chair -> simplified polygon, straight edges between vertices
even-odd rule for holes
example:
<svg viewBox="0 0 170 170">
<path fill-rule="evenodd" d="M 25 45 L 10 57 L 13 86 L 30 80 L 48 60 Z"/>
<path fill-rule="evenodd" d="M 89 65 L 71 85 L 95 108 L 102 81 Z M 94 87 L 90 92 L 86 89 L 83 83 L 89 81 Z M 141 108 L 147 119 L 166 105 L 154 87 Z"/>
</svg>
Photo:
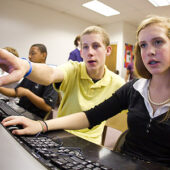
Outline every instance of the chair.
<svg viewBox="0 0 170 170">
<path fill-rule="evenodd" d="M 52 110 L 48 112 L 45 116 L 43 120 L 45 121 L 46 120 L 52 119 L 53 111 Z"/>
<path fill-rule="evenodd" d="M 127 135 L 128 129 L 122 133 L 118 139 L 114 147 L 113 151 L 118 152 L 122 151 L 121 150 L 121 148 L 124 143 L 126 135 Z"/>
<path fill-rule="evenodd" d="M 106 147 L 111 150 L 113 150 L 117 141 L 123 132 L 127 130 L 128 129 L 127 122 L 127 110 L 123 111 L 115 116 L 114 116 L 106 121 L 106 124 L 104 128 L 102 136 L 102 140 L 101 144 L 105 147 Z"/>
<path fill-rule="evenodd" d="M 122 132 L 116 129 L 105 125 L 102 136 L 102 142 L 101 144 L 105 147 L 106 147 L 111 150 L 113 150 L 114 147 L 119 137 L 122 133 Z"/>
</svg>

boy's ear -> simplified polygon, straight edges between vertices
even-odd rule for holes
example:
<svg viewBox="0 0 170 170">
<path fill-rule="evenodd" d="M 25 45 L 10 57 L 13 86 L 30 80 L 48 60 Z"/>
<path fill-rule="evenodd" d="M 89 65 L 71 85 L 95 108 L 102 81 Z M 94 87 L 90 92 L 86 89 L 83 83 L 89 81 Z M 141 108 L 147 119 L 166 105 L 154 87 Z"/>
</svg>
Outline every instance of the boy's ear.
<svg viewBox="0 0 170 170">
<path fill-rule="evenodd" d="M 47 53 L 44 52 L 43 55 L 43 60 L 46 61 Z"/>
<path fill-rule="evenodd" d="M 107 46 L 106 49 L 106 56 L 109 56 L 111 54 L 112 48 L 111 46 Z"/>
</svg>

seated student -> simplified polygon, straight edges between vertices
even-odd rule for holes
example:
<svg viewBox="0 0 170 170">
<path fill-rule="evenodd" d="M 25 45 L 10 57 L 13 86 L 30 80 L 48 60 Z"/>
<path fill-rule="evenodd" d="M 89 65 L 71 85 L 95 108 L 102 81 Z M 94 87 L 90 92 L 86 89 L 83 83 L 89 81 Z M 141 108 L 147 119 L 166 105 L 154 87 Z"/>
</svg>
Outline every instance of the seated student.
<svg viewBox="0 0 170 170">
<path fill-rule="evenodd" d="M 15 48 L 11 47 L 7 47 L 9 46 L 2 48 L 5 49 L 13 54 L 17 57 L 19 58 L 19 54 L 17 50 Z"/>
<path fill-rule="evenodd" d="M 127 82 L 134 79 L 135 78 L 137 78 L 135 71 L 134 64 L 134 56 L 132 56 L 131 61 L 128 65 L 127 68 L 125 78 L 125 82 Z"/>
<path fill-rule="evenodd" d="M 83 31 L 81 35 L 81 54 L 83 58 L 84 62 L 76 62 L 70 61 L 62 65 L 55 68 L 51 68 L 46 65 L 32 63 L 32 73 L 28 77 L 29 79 L 38 83 L 46 84 L 54 83 L 55 88 L 62 92 L 62 99 L 60 105 L 58 109 L 58 117 L 60 117 L 74 113 L 80 111 L 87 110 L 102 102 L 111 96 L 113 92 L 119 88 L 125 83 L 123 79 L 119 76 L 109 70 L 105 65 L 106 56 L 108 56 L 111 52 L 111 48 L 109 45 L 110 43 L 108 35 L 101 27 L 94 26 L 90 26 Z M 102 134 L 104 128 L 105 122 L 100 123 L 102 124 L 96 126 L 91 129 L 76 130 L 68 131 L 71 133 L 97 144 L 101 144 Z M 20 66 L 23 68 L 22 77 L 29 67 L 28 62 L 20 59 L 16 60 L 11 56 L 10 56 L 14 62 L 20 63 Z"/>
<path fill-rule="evenodd" d="M 32 120 L 24 117 L 20 117 L 12 116 L 4 119 L 1 123 L 5 126 L 18 124 L 23 125 L 23 129 L 13 131 L 12 133 L 18 135 L 29 134 L 27 135 L 35 134 L 42 131 L 62 129 L 79 129 L 94 126 L 125 109 L 128 109 L 128 127 L 129 127 L 124 144 L 121 149 L 121 152 L 131 157 L 148 161 L 158 162 L 170 166 L 170 92 L 170 47 L 170 18 L 155 16 L 150 16 L 141 23 L 137 30 L 137 41 L 135 49 L 135 57 L 136 59 L 135 64 L 137 71 L 142 78 L 130 81 L 118 90 L 108 99 L 99 105 L 87 111 L 78 113 L 55 119 L 46 121 L 46 123 Z M 1 52 L 0 57 L 3 61 L 10 61 L 12 57 Z M 7 83 L 4 78 L 0 82 Z M 31 76 L 32 80 L 35 76 Z M 18 66 L 18 71 L 21 71 Z"/>
<path fill-rule="evenodd" d="M 47 113 L 51 112 L 52 108 L 54 108 L 57 102 L 57 97 L 58 97 L 57 93 L 53 88 L 52 84 L 47 86 L 42 85 L 35 83 L 31 81 L 26 78 L 24 78 L 20 84 L 14 89 L 13 88 L 9 89 L 9 88 L 0 87 L 0 93 L 10 97 L 19 97 L 20 99 L 18 105 L 31 112 L 43 118 L 45 117 Z M 42 44 L 36 44 L 32 45 L 29 51 L 29 60 L 36 63 L 45 63 L 47 55 L 47 51 L 45 46 Z"/>
<path fill-rule="evenodd" d="M 76 61 L 81 62 L 83 61 L 83 58 L 81 57 L 80 50 L 80 35 L 76 36 L 76 37 L 74 41 L 74 44 L 76 47 L 77 48 L 70 52 L 70 54 L 68 60 Z"/>
</svg>

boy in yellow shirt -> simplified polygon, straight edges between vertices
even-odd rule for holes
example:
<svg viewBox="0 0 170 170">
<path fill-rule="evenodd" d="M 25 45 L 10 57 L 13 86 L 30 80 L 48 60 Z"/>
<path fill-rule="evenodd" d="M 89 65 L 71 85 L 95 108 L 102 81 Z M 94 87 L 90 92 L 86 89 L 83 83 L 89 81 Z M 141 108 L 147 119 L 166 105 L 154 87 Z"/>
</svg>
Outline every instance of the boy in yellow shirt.
<svg viewBox="0 0 170 170">
<path fill-rule="evenodd" d="M 22 72 L 23 77 L 25 73 L 29 72 L 28 80 L 29 79 L 36 82 L 42 84 L 47 85 L 54 82 L 54 88 L 62 92 L 62 98 L 58 112 L 58 117 L 68 115 L 77 112 L 88 110 L 98 104 L 102 102 L 108 98 L 119 88 L 124 84 L 124 80 L 119 76 L 109 70 L 105 65 L 106 56 L 110 55 L 111 51 L 110 42 L 108 34 L 100 27 L 96 26 L 90 26 L 82 32 L 80 41 L 81 45 L 81 50 L 80 50 L 83 60 L 84 61 L 80 63 L 71 61 L 55 68 L 48 67 L 47 65 L 42 64 L 38 64 L 32 63 L 32 72 L 30 73 L 30 67 L 28 62 L 22 60 L 12 59 L 19 64 L 20 68 Z M 106 122 L 102 122 L 101 124 L 96 126 L 91 129 L 73 130 L 69 130 L 69 132 L 97 144 L 101 144 L 101 139 L 104 126 Z"/>
</svg>

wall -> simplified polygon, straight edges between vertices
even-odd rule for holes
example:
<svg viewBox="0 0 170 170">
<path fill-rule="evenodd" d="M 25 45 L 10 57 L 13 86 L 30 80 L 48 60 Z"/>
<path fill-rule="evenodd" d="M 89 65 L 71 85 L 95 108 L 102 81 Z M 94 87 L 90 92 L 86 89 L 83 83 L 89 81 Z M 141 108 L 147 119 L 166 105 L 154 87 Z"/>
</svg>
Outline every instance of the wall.
<svg viewBox="0 0 170 170">
<path fill-rule="evenodd" d="M 117 44 L 117 58 L 116 69 L 119 70 L 119 74 L 121 75 L 122 70 L 121 72 L 122 66 L 121 68 L 122 62 L 122 50 L 123 34 L 123 24 L 122 22 L 118 22 L 116 23 L 115 23 L 107 25 L 103 25 L 104 28 L 106 29 L 110 36 L 110 42 L 113 44 Z"/>
<path fill-rule="evenodd" d="M 16 0 L 0 0 L 0 38 L 1 36 L 0 45 L 1 49 L 6 46 L 11 46 L 17 49 L 21 57 L 28 57 L 28 51 L 31 45 L 35 43 L 43 43 L 47 46 L 48 52 L 47 64 L 54 64 L 58 65 L 63 63 L 67 61 L 69 54 L 69 52 L 75 48 L 73 42 L 76 35 L 80 33 L 83 29 L 92 24 L 73 17 L 39 6 L 30 4 L 22 1 Z"/>
<path fill-rule="evenodd" d="M 47 46 L 48 54 L 47 63 L 50 64 L 60 65 L 67 61 L 69 54 L 69 52 L 75 48 L 73 42 L 76 35 L 78 34 L 86 27 L 93 24 L 65 14 L 41 6 L 33 5 L 29 3 L 23 1 L 17 0 L 0 0 L 0 36 L 1 38 L 0 43 L 0 47 L 11 46 L 17 49 L 21 57 L 28 57 L 28 51 L 31 45 L 35 43 L 43 43 Z M 110 39 L 112 44 L 117 44 L 117 70 L 119 70 L 121 76 L 124 77 L 125 73 L 124 64 L 124 43 L 135 44 L 135 34 L 136 28 L 128 23 L 122 22 L 113 23 L 113 24 L 105 25 L 100 25 L 110 34 Z"/>
<path fill-rule="evenodd" d="M 123 28 L 123 50 L 124 48 L 124 44 L 127 43 L 133 45 L 135 45 L 136 39 L 136 33 L 137 27 L 129 24 L 125 22 L 124 21 Z M 126 68 L 125 70 L 124 65 L 121 70 L 122 70 L 122 76 L 125 77 L 126 72 Z M 123 55 L 124 57 L 124 53 L 123 51 Z"/>
<path fill-rule="evenodd" d="M 102 27 L 106 29 L 110 36 L 110 40 L 112 44 L 117 44 L 117 62 L 116 64 L 117 68 L 115 69 L 119 70 L 119 72 L 120 76 L 124 78 L 125 76 L 126 69 L 124 67 L 124 55 L 125 43 L 134 44 L 135 44 L 135 35 L 136 27 L 129 24 L 125 22 L 118 22 L 116 23 L 115 23 L 107 25 L 102 25 Z"/>
</svg>

